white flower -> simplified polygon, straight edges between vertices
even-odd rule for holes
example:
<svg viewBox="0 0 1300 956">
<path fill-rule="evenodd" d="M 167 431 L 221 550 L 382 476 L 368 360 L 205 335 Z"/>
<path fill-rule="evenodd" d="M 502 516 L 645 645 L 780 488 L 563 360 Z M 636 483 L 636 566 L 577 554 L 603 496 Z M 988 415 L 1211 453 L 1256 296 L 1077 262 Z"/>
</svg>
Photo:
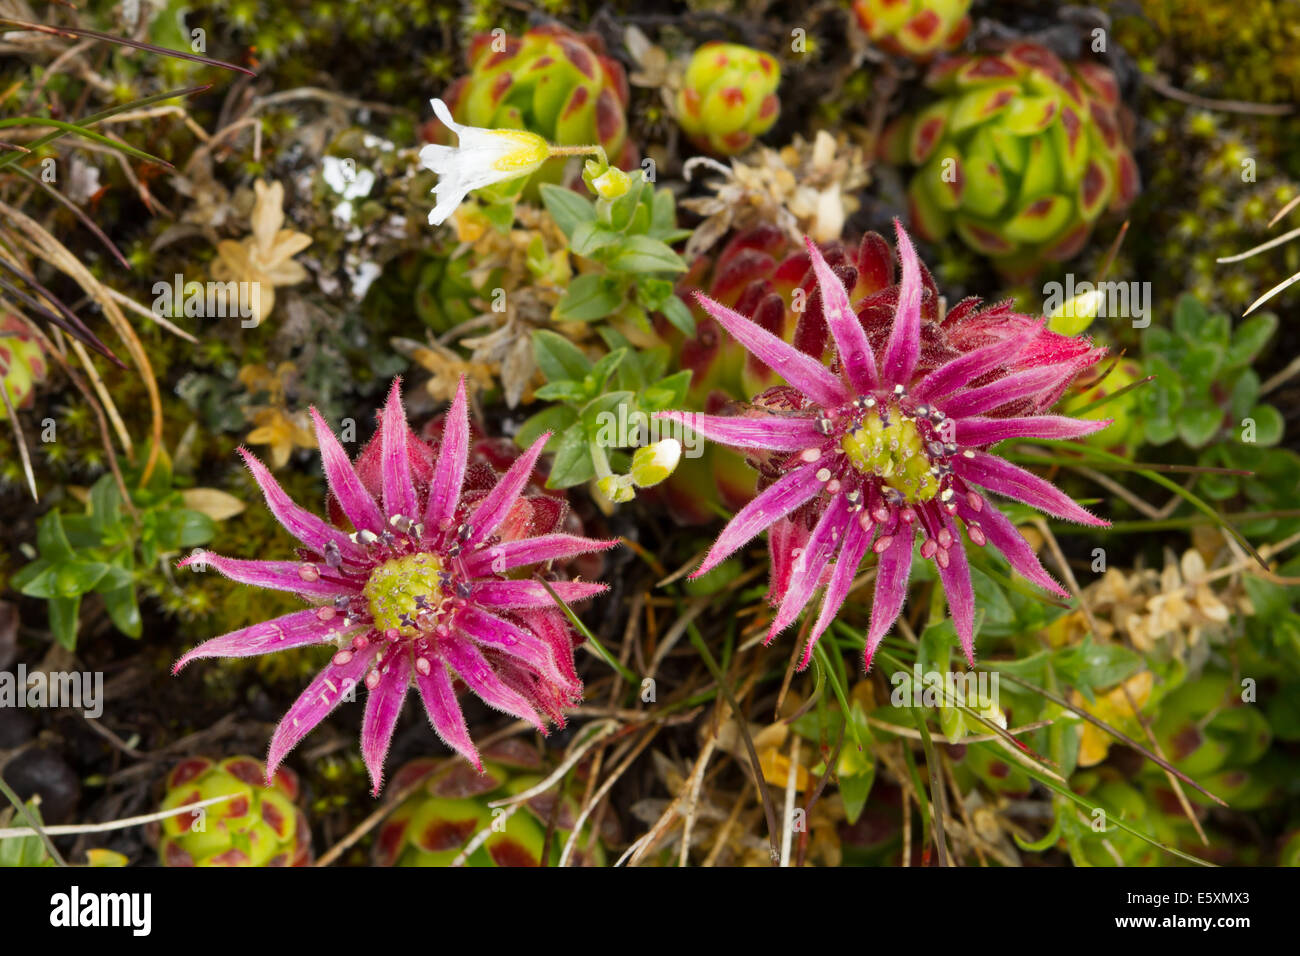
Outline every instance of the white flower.
<svg viewBox="0 0 1300 956">
<path fill-rule="evenodd" d="M 491 184 L 531 174 L 550 156 L 550 146 L 543 137 L 523 130 L 490 130 L 457 124 L 443 100 L 435 98 L 430 102 L 439 120 L 458 135 L 459 146 L 453 147 L 432 144 L 424 146 L 420 153 L 421 165 L 439 174 L 440 179 L 434 191 L 439 200 L 428 218 L 431 225 L 438 225 L 445 221 L 469 192 Z"/>
</svg>

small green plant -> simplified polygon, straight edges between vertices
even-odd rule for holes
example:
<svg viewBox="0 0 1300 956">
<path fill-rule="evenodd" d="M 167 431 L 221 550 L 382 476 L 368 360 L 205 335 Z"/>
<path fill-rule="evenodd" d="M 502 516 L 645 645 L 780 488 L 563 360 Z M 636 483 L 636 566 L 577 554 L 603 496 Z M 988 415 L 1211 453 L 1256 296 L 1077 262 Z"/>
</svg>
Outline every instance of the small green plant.
<svg viewBox="0 0 1300 956">
<path fill-rule="evenodd" d="M 630 175 L 621 194 L 607 199 L 593 174 L 605 172 L 590 162 L 585 177 L 598 197 L 593 201 L 560 187 L 545 184 L 540 191 L 545 206 L 569 242 L 571 252 L 585 262 L 585 268 L 572 282 L 552 313 L 553 321 L 624 322 L 648 334 L 651 330 L 650 315 L 658 313 L 686 335 L 693 335 L 695 326 L 691 312 L 675 294 L 672 276 L 687 271 L 686 262 L 669 245 L 689 236 L 691 231 L 677 228 L 674 197 L 668 189 L 652 189 L 642 172 Z"/>
<path fill-rule="evenodd" d="M 1275 445 L 1281 438 L 1284 424 L 1280 413 L 1270 405 L 1259 403 L 1259 377 L 1250 365 L 1277 328 L 1277 318 L 1269 313 L 1246 319 L 1234 331 L 1226 314 L 1209 312 L 1199 300 L 1187 294 L 1178 300 L 1170 328 L 1150 327 L 1143 334 L 1143 358 L 1147 371 L 1157 378 L 1139 391 L 1147 441 L 1161 446 L 1177 438 L 1192 449 L 1200 449 L 1234 431 L 1236 440 L 1266 446 Z"/>
<path fill-rule="evenodd" d="M 660 442 L 629 452 L 636 439 L 650 427 L 652 413 L 681 405 L 692 377 L 688 370 L 667 374 L 670 352 L 668 345 L 638 350 L 614 328 L 602 327 L 599 332 L 609 351 L 594 362 L 574 344 L 555 332 L 538 329 L 533 337 L 535 359 L 548 381 L 536 392 L 538 398 L 557 403 L 528 419 L 515 439 L 525 447 L 546 431 L 553 433 L 547 449 L 555 455 L 547 486 L 565 488 L 595 479 L 601 491 L 615 503 L 632 499 L 636 487 L 648 487 L 665 479 L 677 463 L 671 447 Z"/>
<path fill-rule="evenodd" d="M 125 508 L 114 475 L 106 474 L 91 487 L 84 514 L 67 514 L 53 508 L 38 522 L 37 558 L 14 575 L 10 585 L 25 595 L 48 600 L 50 628 L 59 644 L 70 650 L 76 648 L 80 605 L 86 594 L 99 594 L 116 629 L 133 638 L 141 637 L 142 623 L 136 591 L 140 578 L 169 556 L 210 541 L 215 530 L 212 518 L 184 506 L 183 494 L 173 486 L 170 467 L 160 462 L 147 484 L 131 489 L 131 509 Z"/>
</svg>

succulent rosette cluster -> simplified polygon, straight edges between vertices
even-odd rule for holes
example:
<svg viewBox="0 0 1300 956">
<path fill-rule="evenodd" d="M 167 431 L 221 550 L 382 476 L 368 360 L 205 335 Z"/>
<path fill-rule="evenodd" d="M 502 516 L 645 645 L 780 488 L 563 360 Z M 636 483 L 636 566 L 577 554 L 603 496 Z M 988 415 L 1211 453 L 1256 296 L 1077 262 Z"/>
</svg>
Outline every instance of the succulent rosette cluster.
<svg viewBox="0 0 1300 956">
<path fill-rule="evenodd" d="M 526 130 L 560 146 L 600 145 L 612 163 L 625 167 L 634 166 L 635 150 L 627 137 L 628 82 L 621 64 L 605 54 L 604 44 L 596 34 L 577 34 L 558 25 L 543 25 L 528 30 L 521 38 L 483 33 L 472 40 L 467 55 L 469 73 L 452 83 L 443 97 L 457 122 L 491 130 Z M 550 160 L 536 177 L 539 181 L 558 182 L 564 159 Z M 443 127 L 433 131 L 434 143 L 448 143 Z"/>
<path fill-rule="evenodd" d="M 44 350 L 28 326 L 14 315 L 4 315 L 0 322 L 0 387 L 4 388 L 10 404 L 15 408 L 23 407 L 30 403 L 36 385 L 44 380 L 47 372 Z M 0 401 L 0 421 L 8 417 L 4 403 Z"/>
<path fill-rule="evenodd" d="M 351 533 L 295 504 L 258 459 L 240 449 L 275 518 L 302 543 L 297 560 L 240 560 L 197 551 L 180 564 L 210 567 L 235 581 L 298 594 L 311 607 L 209 640 L 179 659 L 175 672 L 197 658 L 253 656 L 308 645 L 334 645 L 334 656 L 283 717 L 271 740 L 266 772 L 272 776 L 287 753 L 361 683 L 368 690 L 360 745 L 376 794 L 380 790 L 384 759 L 409 687 L 414 683 L 436 733 L 452 749 L 482 768 L 457 696 L 462 686 L 493 708 L 546 730 L 547 721 L 564 726 L 563 708 L 579 700 L 583 689 L 572 658 L 577 637 L 558 601 L 579 602 L 607 590 L 603 584 L 522 576 L 525 570 L 612 547 L 618 541 L 590 539 L 558 530 L 564 519 L 563 504 L 552 497 L 523 495 L 549 434 L 542 436 L 500 475 L 481 461 L 472 462 L 465 384 L 462 379 L 435 450 L 410 431 L 400 399 L 400 380 L 394 383 L 373 439 L 354 464 L 318 412 L 311 410 L 331 497 L 330 511 L 356 528 Z"/>
<path fill-rule="evenodd" d="M 796 347 L 747 317 L 702 295 L 698 300 L 722 328 L 784 379 L 736 415 L 704 415 L 688 412 L 659 412 L 705 437 L 745 452 L 760 470 L 762 491 L 729 521 L 694 576 L 705 574 L 766 529 L 772 562 L 771 599 L 776 610 L 769 641 L 795 621 L 823 585 L 825 592 L 802 658 L 802 667 L 844 602 L 856 572 L 868 550 L 878 556 L 876 585 L 865 648 L 866 667 L 903 608 L 916 540 L 921 557 L 935 563 L 966 658 L 973 663 L 975 601 L 962 533 L 977 547 L 992 543 L 1018 572 L 1038 586 L 1065 596 L 1008 517 L 987 496 L 990 491 L 1060 518 L 1094 526 L 1106 524 L 1047 481 L 989 452 L 990 446 L 1014 438 L 1075 439 L 1106 427 L 1107 421 L 1079 420 L 1047 413 L 1075 377 L 1105 353 L 1085 340 L 1052 333 L 1042 320 L 1012 312 L 1009 302 L 983 309 L 977 299 L 964 300 L 939 320 L 935 293 L 902 226 L 896 223 L 901 277 L 884 322 L 882 304 L 855 312 L 844 283 L 810 240 L 808 250 L 817 279 L 821 313 L 834 350 L 828 364 L 819 350 Z"/>
<path fill-rule="evenodd" d="M 173 810 L 222 796 L 226 799 L 197 810 L 168 816 L 153 827 L 161 864 L 168 867 L 276 867 L 309 865 L 312 856 L 310 829 L 297 802 L 300 792 L 298 777 L 284 766 L 268 777 L 261 762 L 244 755 L 218 761 L 196 756 L 182 761 L 168 774 L 162 810 Z"/>
<path fill-rule="evenodd" d="M 771 55 L 740 44 L 711 42 L 698 47 L 689 61 L 676 102 L 676 113 L 679 125 L 697 147 L 715 155 L 730 156 L 741 153 L 776 122 L 780 111 L 777 89 L 780 81 L 780 66 Z"/>
<path fill-rule="evenodd" d="M 892 53 L 923 61 L 939 53 L 952 50 L 959 46 L 969 33 L 972 25 L 969 13 L 972 0 L 854 0 L 852 7 L 859 25 L 875 44 Z"/>
<path fill-rule="evenodd" d="M 1014 275 L 1031 274 L 1046 261 L 1065 261 L 1082 249 L 1102 211 L 1126 209 L 1139 191 L 1139 173 L 1125 136 L 1125 115 L 1116 78 L 1109 69 L 1091 60 L 1067 64 L 1042 45 L 1021 41 L 1000 53 L 947 57 L 932 65 L 925 84 L 944 95 L 919 113 L 890 126 L 882 147 L 888 158 L 920 167 L 908 187 L 912 225 L 924 239 L 938 239 L 954 231 L 966 245 L 991 258 L 1003 272 Z"/>
</svg>

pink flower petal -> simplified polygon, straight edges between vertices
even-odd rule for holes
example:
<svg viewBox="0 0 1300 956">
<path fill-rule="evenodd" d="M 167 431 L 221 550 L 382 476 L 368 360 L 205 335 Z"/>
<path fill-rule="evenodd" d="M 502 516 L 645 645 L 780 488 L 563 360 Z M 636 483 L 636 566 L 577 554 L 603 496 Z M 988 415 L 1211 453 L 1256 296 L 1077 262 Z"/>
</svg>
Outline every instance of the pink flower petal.
<svg viewBox="0 0 1300 956">
<path fill-rule="evenodd" d="M 814 241 L 808 237 L 804 237 L 821 294 L 824 318 L 834 339 L 840 360 L 850 383 L 857 392 L 864 394 L 875 390 L 879 384 L 874 354 L 857 315 L 852 309 L 847 290 L 828 264 Z"/>
<path fill-rule="evenodd" d="M 819 404 L 830 407 L 839 405 L 852 397 L 843 382 L 820 361 L 802 352 L 744 316 L 700 293 L 696 293 L 696 299 L 705 310 L 745 348 L 794 387 Z"/>
<path fill-rule="evenodd" d="M 215 657 L 248 657 L 301 646 L 320 643 L 350 631 L 341 628 L 342 615 L 333 615 L 328 619 L 322 619 L 320 611 L 329 609 L 312 608 L 292 613 L 255 624 L 206 641 L 182 656 L 173 666 L 173 674 L 177 673 L 192 660 Z M 355 626 L 350 630 L 358 630 L 361 626 Z"/>
<path fill-rule="evenodd" d="M 804 417 L 786 417 L 775 415 L 749 416 L 720 416 L 681 411 L 656 412 L 653 418 L 669 420 L 683 425 L 705 438 L 733 447 L 777 451 L 797 451 L 820 444 L 825 437 L 817 431 L 815 419 Z"/>
<path fill-rule="evenodd" d="M 986 385 L 961 392 L 939 403 L 943 411 L 950 417 L 956 419 L 978 415 L 1017 399 L 1045 392 L 1060 386 L 1061 382 L 1076 374 L 1072 366 L 1062 364 L 1026 370 L 1012 374 Z"/>
<path fill-rule="evenodd" d="M 974 452 L 970 459 L 963 454 L 954 458 L 954 471 L 961 477 L 994 492 L 1030 505 L 1050 515 L 1092 526 L 1107 527 L 1110 523 L 1094 516 L 1049 482 L 998 457 L 982 452 Z"/>
<path fill-rule="evenodd" d="M 381 648 L 381 643 L 373 642 L 359 650 L 348 652 L 342 663 L 336 663 L 343 655 L 337 655 L 316 677 L 285 714 L 272 736 L 267 759 L 267 775 L 270 780 L 284 758 L 295 745 L 313 729 L 346 697 L 353 694 L 364 673 Z"/>
<path fill-rule="evenodd" d="M 440 643 L 440 651 L 462 681 L 486 704 L 509 715 L 525 720 L 545 734 L 545 727 L 527 700 L 506 685 L 496 676 L 489 661 L 469 641 L 453 639 Z"/>
<path fill-rule="evenodd" d="M 960 531 L 951 520 L 947 519 L 945 523 L 953 537 L 952 547 L 947 550 L 948 566 L 935 562 L 959 639 L 970 667 L 975 667 L 973 626 L 975 602 L 969 566 Z"/>
<path fill-rule="evenodd" d="M 865 646 L 864 657 L 865 668 L 869 670 L 877 647 L 890 630 L 900 613 L 906 597 L 912 557 L 914 532 L 911 525 L 898 521 L 898 526 L 892 537 L 892 541 L 879 557 L 871 617 Z"/>
<path fill-rule="evenodd" d="M 821 582 L 822 574 L 836 550 L 840 547 L 849 522 L 857 523 L 856 517 L 849 514 L 847 501 L 844 495 L 836 495 L 821 516 L 811 534 L 806 545 L 794 562 L 789 586 L 767 635 L 766 641 L 770 642 L 796 619 L 807 605 Z"/>
<path fill-rule="evenodd" d="M 324 555 L 326 546 L 331 542 L 337 546 L 343 559 L 357 563 L 364 562 L 366 558 L 364 550 L 350 539 L 348 535 L 294 503 L 262 463 L 247 450 L 240 448 L 239 452 L 263 492 L 269 509 L 279 522 L 295 537 L 312 550 Z"/>
<path fill-rule="evenodd" d="M 700 566 L 690 577 L 697 578 L 706 573 L 775 522 L 811 499 L 820 491 L 824 484 L 815 478 L 819 464 L 815 462 L 804 467 L 788 473 L 754 498 L 737 513 L 726 526 Z"/>
<path fill-rule="evenodd" d="M 1063 597 L 1069 597 L 1069 593 L 1044 569 L 1030 546 L 1011 521 L 988 500 L 984 498 L 980 512 L 976 512 L 963 501 L 959 502 L 959 514 L 967 524 L 977 524 L 988 540 L 1007 560 L 1011 567 L 1032 583 Z"/>
<path fill-rule="evenodd" d="M 1027 344 L 1038 332 L 1037 328 L 1015 339 L 996 342 L 966 353 L 948 362 L 926 375 L 911 391 L 916 399 L 935 401 L 946 397 L 959 388 L 965 387 L 972 381 L 1001 366 L 1010 364 Z"/>
<path fill-rule="evenodd" d="M 503 609 L 514 608 L 554 608 L 556 603 L 541 582 L 526 580 L 506 580 L 502 581 L 481 581 L 472 583 L 473 600 L 484 606 Z M 568 605 L 600 594 L 608 589 L 606 584 L 572 581 L 549 582 L 557 596 Z"/>
<path fill-rule="evenodd" d="M 452 519 L 460 497 L 467 465 L 469 429 L 465 379 L 462 374 L 455 398 L 446 416 L 439 454 L 430 488 L 424 520 L 425 525 L 431 532 L 437 530 L 441 524 Z"/>
<path fill-rule="evenodd" d="M 430 665 L 428 673 L 422 673 L 419 667 L 415 668 L 415 681 L 431 724 L 437 735 L 449 748 L 462 755 L 482 773 L 482 763 L 468 730 L 464 715 L 455 694 L 453 684 L 444 661 L 427 651 L 427 642 L 418 642 L 416 654 L 422 654 Z"/>
<path fill-rule="evenodd" d="M 1035 438 L 1055 440 L 1073 439 L 1097 432 L 1112 423 L 1110 419 L 1099 420 L 1079 419 L 1054 415 L 1001 418 L 963 418 L 955 421 L 954 439 L 961 446 L 983 446 L 1013 438 Z"/>
<path fill-rule="evenodd" d="M 355 583 L 334 575 L 329 569 L 318 564 L 296 561 L 271 561 L 234 559 L 222 557 L 211 552 L 201 551 L 191 554 L 177 564 L 181 568 L 193 565 L 210 566 L 229 579 L 258 587 L 295 593 L 305 596 L 331 598 L 338 595 L 359 593 L 359 588 Z"/>
<path fill-rule="evenodd" d="M 385 512 L 389 518 L 395 515 L 402 515 L 414 521 L 418 519 L 419 510 L 408 454 L 408 427 L 402 404 L 400 391 L 401 377 L 394 379 L 383 413 L 381 462 L 382 466 L 382 488 Z"/>
<path fill-rule="evenodd" d="M 313 406 L 310 411 L 314 421 L 316 437 L 322 460 L 323 469 L 330 487 L 342 510 L 357 530 L 368 530 L 377 534 L 385 530 L 384 521 L 381 511 L 371 495 L 366 489 L 343 448 L 318 411 Z"/>
<path fill-rule="evenodd" d="M 543 640 L 517 624 L 471 606 L 461 609 L 456 617 L 456 625 L 460 632 L 476 643 L 519 659 L 541 677 L 558 685 L 571 686 L 571 682 L 555 663 L 550 646 Z"/>
<path fill-rule="evenodd" d="M 920 357 L 920 318 L 922 291 L 922 282 L 918 259 L 911 241 L 899 220 L 895 219 L 898 252 L 902 267 L 901 281 L 899 287 L 899 299 L 880 374 L 882 387 L 890 389 L 899 384 L 906 386 L 910 381 Z"/>
<path fill-rule="evenodd" d="M 488 494 L 481 500 L 467 520 L 471 530 L 467 544 L 473 545 L 486 540 L 504 521 L 529 480 L 538 459 L 551 434 L 547 432 L 539 437 L 510 467 Z"/>
<path fill-rule="evenodd" d="M 574 557 L 582 554 L 610 549 L 620 544 L 620 539 L 594 539 L 560 533 L 539 536 L 498 543 L 472 553 L 464 562 L 468 574 L 472 577 L 480 577 L 491 573 L 502 574 L 512 569 L 529 565 Z"/>
<path fill-rule="evenodd" d="M 409 648 L 400 643 L 393 643 L 378 663 L 379 682 L 368 693 L 361 735 L 361 750 L 372 784 L 372 795 L 378 796 L 382 785 L 384 763 L 397 721 L 400 715 L 409 685 L 412 670 Z"/>
<path fill-rule="evenodd" d="M 843 543 L 824 594 L 818 616 L 811 631 L 798 669 L 803 670 L 810 663 L 816 644 L 835 618 L 845 601 L 859 566 L 873 538 L 875 529 L 865 530 L 855 516 L 851 516 Z"/>
</svg>

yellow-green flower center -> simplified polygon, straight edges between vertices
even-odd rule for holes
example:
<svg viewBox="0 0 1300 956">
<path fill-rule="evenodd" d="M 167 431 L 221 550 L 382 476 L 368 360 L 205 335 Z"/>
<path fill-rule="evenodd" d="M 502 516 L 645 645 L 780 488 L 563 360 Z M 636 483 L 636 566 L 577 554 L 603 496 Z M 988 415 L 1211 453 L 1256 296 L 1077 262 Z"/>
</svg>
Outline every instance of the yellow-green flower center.
<svg viewBox="0 0 1300 956">
<path fill-rule="evenodd" d="M 363 589 L 375 627 L 380 633 L 394 628 L 406 636 L 413 636 L 417 631 L 414 624 L 417 613 L 426 608 L 436 608 L 442 596 L 438 575 L 442 565 L 435 557 L 426 553 L 417 553 L 389 560 L 373 570 Z"/>
<path fill-rule="evenodd" d="M 887 427 L 877 415 L 869 413 L 859 427 L 844 435 L 840 444 L 852 465 L 861 473 L 876 476 L 902 494 L 908 502 L 923 502 L 933 499 L 940 491 L 939 481 L 930 473 L 931 463 L 925 451 L 924 441 L 913 420 L 904 417 L 894 408 Z"/>
</svg>

